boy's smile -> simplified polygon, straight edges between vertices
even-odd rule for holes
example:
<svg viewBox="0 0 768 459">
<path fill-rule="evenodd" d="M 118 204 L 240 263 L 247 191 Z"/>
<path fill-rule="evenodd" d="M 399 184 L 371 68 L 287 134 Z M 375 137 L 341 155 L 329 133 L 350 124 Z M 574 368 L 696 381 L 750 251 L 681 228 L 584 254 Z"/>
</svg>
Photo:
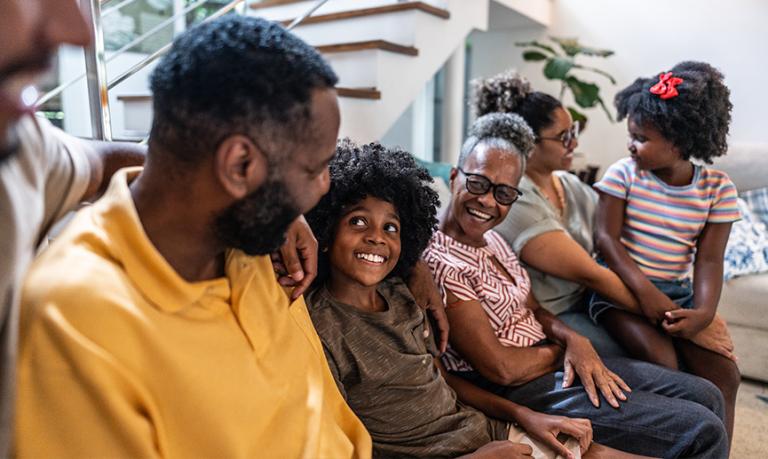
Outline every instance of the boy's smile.
<svg viewBox="0 0 768 459">
<path fill-rule="evenodd" d="M 333 283 L 335 288 L 341 287 L 345 284 L 350 287 L 354 285 L 368 287 L 375 286 L 387 277 L 397 264 L 401 249 L 399 217 L 392 203 L 373 197 L 367 197 L 346 209 L 338 223 L 334 240 L 329 250 L 329 254 Z"/>
</svg>

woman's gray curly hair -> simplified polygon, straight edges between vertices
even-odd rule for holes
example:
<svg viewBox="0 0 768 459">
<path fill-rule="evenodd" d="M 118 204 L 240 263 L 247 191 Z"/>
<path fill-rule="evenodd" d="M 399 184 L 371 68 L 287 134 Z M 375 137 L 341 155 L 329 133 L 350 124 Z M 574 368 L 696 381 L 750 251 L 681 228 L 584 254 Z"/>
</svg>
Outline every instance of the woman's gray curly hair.
<svg viewBox="0 0 768 459">
<path fill-rule="evenodd" d="M 508 71 L 485 79 L 481 78 L 476 79 L 471 82 L 472 90 L 472 95 L 470 105 L 474 108 L 476 116 L 481 116 L 489 113 L 498 112 L 516 112 L 518 108 L 526 97 L 532 92 L 530 84 L 525 78 L 513 71 Z"/>
<path fill-rule="evenodd" d="M 480 117 L 473 123 L 468 137 L 464 143 L 457 163 L 457 167 L 462 167 L 479 143 L 494 148 L 510 151 L 520 155 L 523 169 L 524 171 L 526 161 L 534 147 L 535 136 L 532 130 L 521 116 L 511 113 L 490 113 Z"/>
</svg>

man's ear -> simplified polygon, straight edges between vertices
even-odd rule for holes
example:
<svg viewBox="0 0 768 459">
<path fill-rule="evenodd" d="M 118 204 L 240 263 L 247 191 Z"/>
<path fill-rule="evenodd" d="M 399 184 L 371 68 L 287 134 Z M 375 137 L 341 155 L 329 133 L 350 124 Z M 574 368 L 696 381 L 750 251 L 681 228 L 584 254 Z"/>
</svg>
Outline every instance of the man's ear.
<svg viewBox="0 0 768 459">
<path fill-rule="evenodd" d="M 235 199 L 241 199 L 254 190 L 261 186 L 266 179 L 268 172 L 268 163 L 266 155 L 248 137 L 241 135 L 234 135 L 225 139 L 218 147 L 215 156 L 215 163 L 216 175 L 223 188 Z"/>
<path fill-rule="evenodd" d="M 458 169 L 456 167 L 452 167 L 449 176 L 449 187 L 452 191 L 453 184 L 455 180 L 458 173 Z"/>
</svg>

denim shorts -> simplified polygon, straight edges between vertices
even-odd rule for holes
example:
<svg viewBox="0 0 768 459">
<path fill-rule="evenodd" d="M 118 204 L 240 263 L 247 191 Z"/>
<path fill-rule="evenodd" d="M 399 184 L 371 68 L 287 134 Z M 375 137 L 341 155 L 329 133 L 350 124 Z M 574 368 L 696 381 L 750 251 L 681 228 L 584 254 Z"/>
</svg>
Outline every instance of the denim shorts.
<svg viewBox="0 0 768 459">
<path fill-rule="evenodd" d="M 649 279 L 654 285 L 657 288 L 681 308 L 690 309 L 694 308 L 692 283 L 690 279 L 686 278 L 681 280 L 671 280 Z M 623 309 L 613 303 L 608 299 L 603 297 L 596 292 L 592 292 L 589 300 L 588 311 L 590 318 L 596 323 L 598 323 L 599 316 L 609 308 Z M 602 260 L 598 260 L 601 265 L 607 266 Z"/>
</svg>

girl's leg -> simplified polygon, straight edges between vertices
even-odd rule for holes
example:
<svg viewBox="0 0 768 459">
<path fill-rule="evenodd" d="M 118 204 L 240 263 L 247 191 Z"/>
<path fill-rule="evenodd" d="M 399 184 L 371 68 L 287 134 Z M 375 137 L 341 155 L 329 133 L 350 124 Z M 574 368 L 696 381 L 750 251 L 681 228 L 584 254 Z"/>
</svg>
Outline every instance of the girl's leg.
<svg viewBox="0 0 768 459">
<path fill-rule="evenodd" d="M 631 356 L 638 359 L 676 370 L 678 369 L 677 353 L 672 340 L 669 336 L 654 327 L 643 317 L 616 308 L 612 308 L 603 312 L 600 316 L 600 320 L 611 336 L 624 347 Z"/>
<path fill-rule="evenodd" d="M 739 370 L 735 362 L 719 354 L 700 347 L 687 340 L 676 338 L 675 343 L 682 357 L 689 372 L 708 380 L 720 389 L 725 401 L 725 426 L 730 441 L 732 441 L 733 435 L 735 408 L 737 394 L 741 379 Z"/>
</svg>

